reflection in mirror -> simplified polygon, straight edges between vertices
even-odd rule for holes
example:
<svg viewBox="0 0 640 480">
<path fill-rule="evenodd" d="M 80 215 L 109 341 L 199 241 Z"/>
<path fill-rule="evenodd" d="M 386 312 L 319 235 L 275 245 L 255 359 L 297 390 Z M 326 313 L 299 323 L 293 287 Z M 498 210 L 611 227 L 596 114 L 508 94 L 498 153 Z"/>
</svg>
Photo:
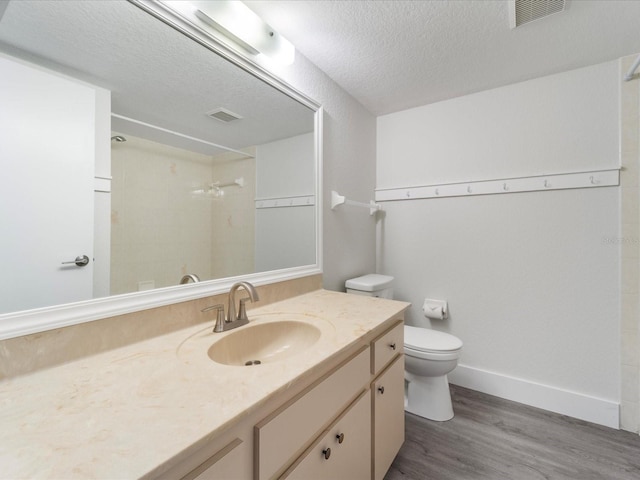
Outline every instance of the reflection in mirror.
<svg viewBox="0 0 640 480">
<path fill-rule="evenodd" d="M 317 174 L 315 113 L 309 102 L 301 103 L 127 1 L 20 1 L 0 2 L 0 150 L 4 170 L 0 180 L 3 204 L 0 221 L 6 228 L 0 253 L 4 267 L 0 284 L 0 314 L 176 285 L 186 274 L 194 274 L 202 281 L 317 264 Z M 81 267 L 76 259 L 85 255 L 91 260 Z"/>
</svg>

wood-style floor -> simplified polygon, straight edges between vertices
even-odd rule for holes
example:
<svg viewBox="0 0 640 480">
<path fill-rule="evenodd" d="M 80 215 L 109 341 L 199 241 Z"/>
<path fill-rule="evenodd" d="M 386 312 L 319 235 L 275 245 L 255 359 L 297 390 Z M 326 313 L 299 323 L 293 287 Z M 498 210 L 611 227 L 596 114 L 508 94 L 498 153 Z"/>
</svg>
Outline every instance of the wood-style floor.
<svg viewBox="0 0 640 480">
<path fill-rule="evenodd" d="M 600 426 L 459 387 L 451 386 L 455 417 L 447 422 L 434 422 L 406 413 L 406 429 L 405 442 L 384 480 L 454 480 L 476 479 L 509 480 L 565 479 L 578 480 L 640 480 L 640 435 Z"/>
</svg>

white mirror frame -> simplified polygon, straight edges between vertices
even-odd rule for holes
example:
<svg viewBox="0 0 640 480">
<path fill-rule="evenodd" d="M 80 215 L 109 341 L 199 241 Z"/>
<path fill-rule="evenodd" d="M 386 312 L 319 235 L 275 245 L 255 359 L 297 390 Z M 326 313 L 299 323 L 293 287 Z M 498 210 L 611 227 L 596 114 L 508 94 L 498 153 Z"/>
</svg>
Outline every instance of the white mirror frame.
<svg viewBox="0 0 640 480">
<path fill-rule="evenodd" d="M 79 302 L 0 315 L 0 340 L 26 335 L 162 306 L 178 303 L 228 292 L 232 284 L 240 280 L 249 281 L 257 286 L 289 280 L 322 273 L 322 217 L 321 213 L 322 197 L 322 128 L 323 110 L 320 105 L 248 58 L 243 56 L 209 35 L 198 27 L 187 21 L 160 3 L 152 0 L 128 0 L 133 4 L 217 54 L 311 109 L 315 111 L 315 125 L 314 129 L 315 159 L 314 169 L 316 177 L 315 183 L 316 195 L 315 203 L 316 219 L 315 223 L 316 235 L 316 264 L 200 282 L 89 300 Z"/>
</svg>

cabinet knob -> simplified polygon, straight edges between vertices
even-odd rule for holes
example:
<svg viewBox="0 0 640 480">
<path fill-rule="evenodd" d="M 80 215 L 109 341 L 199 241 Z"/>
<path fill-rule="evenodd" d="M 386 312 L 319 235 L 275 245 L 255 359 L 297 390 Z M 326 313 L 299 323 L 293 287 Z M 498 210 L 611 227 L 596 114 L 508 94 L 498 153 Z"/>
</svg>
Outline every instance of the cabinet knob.
<svg viewBox="0 0 640 480">
<path fill-rule="evenodd" d="M 395 351 L 396 349 L 396 343 L 392 343 L 388 345 L 390 346 L 389 347 L 393 350 Z"/>
<path fill-rule="evenodd" d="M 331 449 L 329 448 L 327 448 L 322 451 L 322 452 L 325 459 L 327 460 L 329 459 L 331 454 Z"/>
<path fill-rule="evenodd" d="M 379 388 L 378 386 L 378 391 L 382 394 L 384 394 L 385 389 L 384 386 L 380 386 Z"/>
<path fill-rule="evenodd" d="M 344 433 L 341 433 L 336 435 L 336 438 L 339 444 L 342 444 L 344 440 Z"/>
</svg>

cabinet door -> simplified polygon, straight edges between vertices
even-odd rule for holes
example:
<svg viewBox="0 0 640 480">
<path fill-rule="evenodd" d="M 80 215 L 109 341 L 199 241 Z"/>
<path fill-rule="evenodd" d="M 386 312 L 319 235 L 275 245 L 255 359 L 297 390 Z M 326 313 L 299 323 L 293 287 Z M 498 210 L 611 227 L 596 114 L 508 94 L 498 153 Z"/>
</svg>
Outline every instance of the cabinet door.
<svg viewBox="0 0 640 480">
<path fill-rule="evenodd" d="M 404 356 L 400 355 L 372 384 L 373 406 L 373 450 L 374 454 L 373 461 L 373 479 L 378 480 L 383 478 L 404 441 Z"/>
<path fill-rule="evenodd" d="M 371 478 L 371 392 L 367 390 L 347 408 L 341 417 L 328 429 L 322 435 L 281 478 L 307 480 L 331 480 L 367 480 Z"/>
</svg>

